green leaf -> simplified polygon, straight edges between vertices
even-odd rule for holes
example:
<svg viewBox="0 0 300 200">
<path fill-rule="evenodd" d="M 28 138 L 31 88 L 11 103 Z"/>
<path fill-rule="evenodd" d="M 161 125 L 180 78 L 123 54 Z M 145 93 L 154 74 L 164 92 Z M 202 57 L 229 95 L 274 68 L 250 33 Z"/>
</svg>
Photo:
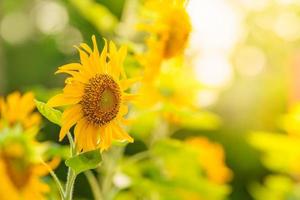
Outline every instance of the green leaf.
<svg viewBox="0 0 300 200">
<path fill-rule="evenodd" d="M 39 112 L 46 118 L 53 123 L 58 124 L 56 125 L 61 125 L 61 119 L 62 115 L 61 111 L 55 109 L 49 106 L 45 103 L 37 100 L 35 100 L 36 106 Z"/>
<path fill-rule="evenodd" d="M 83 153 L 80 154 L 70 158 L 65 161 L 66 166 L 67 166 L 73 169 L 77 175 L 80 174 L 80 173 L 88 170 L 97 168 L 100 164 L 102 160 L 101 154 L 99 149 L 97 149 L 95 150 Z"/>
<path fill-rule="evenodd" d="M 70 157 L 70 153 L 69 146 L 65 146 L 59 145 L 55 143 L 51 142 L 46 142 L 48 143 L 44 143 L 47 145 L 47 149 L 45 150 L 44 155 L 47 158 L 52 158 L 57 156 L 63 159 L 66 159 Z"/>
</svg>

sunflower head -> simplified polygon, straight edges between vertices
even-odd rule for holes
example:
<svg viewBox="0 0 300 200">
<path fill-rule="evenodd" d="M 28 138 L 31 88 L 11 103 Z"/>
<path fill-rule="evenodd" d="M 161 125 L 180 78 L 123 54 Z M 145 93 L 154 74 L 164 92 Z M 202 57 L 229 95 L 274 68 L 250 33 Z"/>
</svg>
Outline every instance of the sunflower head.
<svg viewBox="0 0 300 200">
<path fill-rule="evenodd" d="M 39 125 L 41 119 L 39 114 L 32 111 L 35 109 L 34 97 L 33 93 L 29 92 L 24 94 L 22 97 L 19 92 L 15 92 L 7 96 L 6 101 L 5 99 L 0 97 L 0 128 L 3 128 L 5 126 L 12 127 L 18 124 L 20 124 L 23 128 L 24 129 L 28 129 L 32 127 L 35 127 Z"/>
<path fill-rule="evenodd" d="M 132 143 L 133 139 L 122 129 L 122 125 L 125 121 L 124 116 L 128 112 L 127 102 L 134 99 L 137 96 L 125 93 L 132 83 L 136 83 L 136 79 L 127 79 L 123 67 L 123 62 L 126 56 L 126 48 L 123 46 L 118 50 L 113 42 L 105 43 L 103 50 L 99 53 L 95 37 L 93 35 L 93 50 L 86 44 L 82 44 L 78 47 L 81 62 L 69 64 L 59 67 L 57 73 L 66 73 L 71 76 L 66 80 L 66 85 L 62 93 L 55 96 L 48 101 L 48 105 L 53 107 L 67 105 L 68 107 L 64 112 L 62 118 L 62 127 L 60 133 L 60 140 L 62 140 L 72 126 L 76 125 L 74 131 L 76 147 L 80 151 L 92 150 L 98 148 L 102 150 L 109 148 L 114 140 L 128 141 Z"/>
<path fill-rule="evenodd" d="M 11 129 L 5 129 L 0 136 L 0 183 L 1 181 L 0 193 L 1 199 L 7 200 L 14 199 L 43 199 L 45 194 L 49 191 L 49 187 L 44 183 L 42 182 L 41 178 L 49 173 L 48 169 L 44 165 L 39 162 L 40 156 L 40 148 L 42 148 L 43 144 L 37 142 L 32 138 L 30 134 L 24 134 L 23 130 L 18 127 Z M 57 166 L 60 160 L 55 160 L 51 163 L 50 168 L 53 168 Z"/>
<path fill-rule="evenodd" d="M 17 135 L 13 134 L 9 134 L 1 143 L 0 148 L 0 158 L 5 166 L 5 168 L 12 184 L 17 188 L 20 189 L 27 185 L 30 175 L 31 177 L 30 161 L 32 156 L 31 151 L 31 147 L 25 142 L 24 138 L 26 138 L 19 135 L 19 137 L 14 137 Z"/>
<path fill-rule="evenodd" d="M 141 93 L 144 98 L 140 101 L 140 105 L 144 108 L 158 108 L 163 110 L 164 115 L 169 122 L 173 123 L 178 124 L 177 115 L 179 110 L 188 110 L 195 111 L 198 107 L 198 94 L 201 89 L 201 86 L 194 76 L 191 69 L 185 63 L 180 60 L 176 59 L 172 59 L 167 61 L 162 64 L 161 69 L 158 74 L 150 80 L 146 79 L 143 81 L 140 89 Z"/>
<path fill-rule="evenodd" d="M 168 11 L 164 12 L 163 12 L 159 18 L 157 23 L 164 24 L 165 28 L 162 28 L 161 32 L 158 32 L 157 39 L 164 44 L 164 46 L 162 54 L 163 58 L 168 59 L 182 54 L 183 53 L 187 43 L 190 34 L 191 28 L 189 17 L 185 10 L 183 8 L 179 7 L 179 8 L 176 7 Z"/>
<path fill-rule="evenodd" d="M 159 0 L 150 0 L 146 1 L 145 10 L 150 15 L 146 15 L 146 22 L 139 25 L 140 29 L 149 34 L 146 40 L 147 48 L 146 52 L 140 58 L 141 63 L 146 66 L 146 75 L 149 73 L 156 73 L 159 68 L 163 60 L 173 58 L 182 55 L 184 51 L 188 41 L 191 30 L 191 24 L 190 19 L 185 9 L 185 1 L 181 0 L 169 0 L 165 1 Z M 161 9 L 162 5 L 164 5 L 165 9 Z"/>
</svg>

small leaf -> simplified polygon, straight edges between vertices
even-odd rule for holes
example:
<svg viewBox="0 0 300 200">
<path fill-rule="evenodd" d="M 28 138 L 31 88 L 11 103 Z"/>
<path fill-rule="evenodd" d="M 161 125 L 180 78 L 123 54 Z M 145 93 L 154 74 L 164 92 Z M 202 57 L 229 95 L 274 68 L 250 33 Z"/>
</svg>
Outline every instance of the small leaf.
<svg viewBox="0 0 300 200">
<path fill-rule="evenodd" d="M 36 106 L 39 112 L 46 118 L 53 123 L 58 124 L 56 125 L 61 125 L 61 118 L 62 114 L 61 111 L 55 109 L 49 106 L 45 103 L 37 100 L 35 100 Z"/>
<path fill-rule="evenodd" d="M 66 159 L 70 157 L 70 151 L 68 146 L 65 146 L 59 145 L 55 143 L 51 142 L 44 143 L 47 145 L 47 148 L 44 153 L 46 155 L 43 155 L 47 158 L 59 157 L 63 159 Z"/>
<path fill-rule="evenodd" d="M 70 158 L 65 161 L 66 166 L 67 166 L 73 169 L 77 175 L 80 174 L 80 173 L 88 170 L 97 168 L 100 164 L 102 160 L 101 154 L 99 149 L 97 149 L 95 150 L 83 153 L 80 154 Z"/>
</svg>

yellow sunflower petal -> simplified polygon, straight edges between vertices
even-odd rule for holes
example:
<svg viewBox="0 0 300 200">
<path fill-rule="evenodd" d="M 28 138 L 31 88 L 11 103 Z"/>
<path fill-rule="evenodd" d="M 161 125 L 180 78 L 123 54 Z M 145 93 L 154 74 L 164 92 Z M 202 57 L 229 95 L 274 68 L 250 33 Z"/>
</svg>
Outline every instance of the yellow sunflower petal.
<svg viewBox="0 0 300 200">
<path fill-rule="evenodd" d="M 91 64 L 89 62 L 89 58 L 88 54 L 79 48 L 77 47 L 78 52 L 79 52 L 81 64 L 85 67 L 87 67 Z"/>
<path fill-rule="evenodd" d="M 14 114 L 14 115 L 18 113 L 16 112 L 20 109 L 18 109 L 19 107 L 19 101 L 21 97 L 21 94 L 19 92 L 15 92 L 11 94 L 7 97 L 7 104 L 10 111 L 10 114 Z"/>
<path fill-rule="evenodd" d="M 70 71 L 77 71 L 82 69 L 82 65 L 78 63 L 69 63 L 71 64 L 67 64 L 59 67 L 57 71 L 55 72 L 56 74 L 59 73 L 66 73 Z"/>
<path fill-rule="evenodd" d="M 121 118 L 119 119 L 120 123 L 121 123 L 125 125 L 131 125 L 132 124 L 134 120 L 133 119 L 129 119 Z"/>
<path fill-rule="evenodd" d="M 32 92 L 27 92 L 29 93 L 25 93 L 21 98 L 19 104 L 20 102 L 20 108 L 19 112 L 20 118 L 24 119 L 30 112 L 32 112 L 35 107 L 34 98 L 34 96 Z"/>
<path fill-rule="evenodd" d="M 104 126 L 106 127 L 101 127 L 100 132 L 100 143 L 99 145 L 101 150 L 106 150 L 111 146 L 112 140 L 112 131 L 110 126 L 108 125 Z"/>
<path fill-rule="evenodd" d="M 99 73 L 103 73 L 100 58 L 99 60 L 100 55 L 99 57 L 99 52 L 97 44 L 96 38 L 93 34 L 92 38 L 93 44 L 93 51 L 90 56 L 91 62 L 92 67 L 94 68 L 94 72 L 97 74 Z"/>
<path fill-rule="evenodd" d="M 83 148 L 83 142 L 82 142 L 85 136 L 85 132 L 86 128 L 88 125 L 88 123 L 85 118 L 81 118 L 83 119 L 79 120 L 75 127 L 74 131 L 75 141 L 76 146 L 78 151 L 81 151 Z"/>
<path fill-rule="evenodd" d="M 83 83 L 87 83 L 89 79 L 92 75 L 92 73 L 90 73 L 86 70 L 83 70 L 79 72 L 77 71 L 73 71 L 67 70 L 62 72 L 70 75 L 73 77 L 69 80 L 72 80 L 78 81 Z M 58 71 L 57 71 L 57 73 L 62 73 Z M 70 82 L 72 81 L 68 81 Z"/>
<path fill-rule="evenodd" d="M 114 123 L 114 126 L 112 126 L 113 131 L 112 129 L 113 138 L 116 140 L 123 141 L 125 140 L 131 143 L 134 141 L 132 137 L 127 134 L 117 123 Z"/>
<path fill-rule="evenodd" d="M 118 115 L 118 117 L 122 117 L 128 113 L 128 106 L 126 105 L 122 105 L 120 108 Z"/>
<path fill-rule="evenodd" d="M 135 101 L 139 100 L 140 96 L 141 95 L 135 94 L 126 94 L 126 92 L 123 96 L 123 100 L 126 102 L 131 101 Z"/>
<path fill-rule="evenodd" d="M 125 79 L 121 80 L 120 83 L 121 86 L 123 90 L 126 90 L 131 87 L 131 86 L 139 81 L 141 81 L 142 78 L 140 77 L 135 77 L 137 78 Z"/>
<path fill-rule="evenodd" d="M 62 125 L 59 136 L 59 140 L 61 141 L 65 136 L 71 127 L 77 123 L 83 116 L 81 108 L 81 105 L 77 104 L 78 105 L 73 106 L 65 111 L 64 112 L 62 116 Z"/>
<path fill-rule="evenodd" d="M 86 129 L 85 132 L 86 130 L 85 145 L 86 143 L 84 151 L 88 151 L 91 150 L 96 149 L 98 141 L 98 131 L 97 126 L 96 128 L 93 124 L 89 124 Z"/>
<path fill-rule="evenodd" d="M 59 94 L 55 96 L 50 99 L 47 103 L 48 106 L 52 107 L 56 107 L 68 105 L 75 104 L 79 102 L 80 102 L 81 99 L 79 98 L 73 98 L 67 97 L 63 94 Z"/>
<path fill-rule="evenodd" d="M 109 55 L 112 56 L 113 56 L 117 54 L 117 50 L 116 46 L 113 41 L 110 41 L 109 44 Z"/>
<path fill-rule="evenodd" d="M 93 53 L 95 57 L 99 57 L 99 52 L 96 39 L 95 35 L 92 36 L 93 48 Z"/>
<path fill-rule="evenodd" d="M 85 85 L 80 82 L 75 82 L 75 81 L 70 84 L 67 84 L 63 90 L 65 96 L 71 98 L 81 98 L 83 96 L 84 92 Z"/>
<path fill-rule="evenodd" d="M 80 46 L 80 47 L 86 51 L 87 53 L 91 54 L 92 53 L 92 49 L 85 43 L 81 43 Z"/>
<path fill-rule="evenodd" d="M 37 113 L 34 113 L 32 114 L 25 119 L 23 123 L 24 125 L 24 127 L 28 128 L 40 124 L 41 120 L 41 116 Z"/>
</svg>

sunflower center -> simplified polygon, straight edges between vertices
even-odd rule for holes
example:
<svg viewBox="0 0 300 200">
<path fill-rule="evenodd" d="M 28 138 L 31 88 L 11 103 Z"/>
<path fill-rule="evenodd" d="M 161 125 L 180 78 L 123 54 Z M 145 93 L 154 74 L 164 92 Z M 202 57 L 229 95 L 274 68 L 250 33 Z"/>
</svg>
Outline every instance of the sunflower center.
<svg viewBox="0 0 300 200">
<path fill-rule="evenodd" d="M 89 83 L 86 85 L 81 103 L 84 115 L 84 116 L 89 122 L 100 126 L 104 125 L 108 123 L 116 117 L 119 111 L 121 99 L 121 91 L 119 86 L 113 79 L 110 75 L 104 74 L 98 74 L 89 80 Z"/>
<path fill-rule="evenodd" d="M 20 158 L 11 157 L 4 155 L 2 155 L 2 158 L 4 162 L 6 171 L 8 176 L 10 179 L 12 184 L 19 190 L 20 190 L 25 187 L 28 183 L 32 174 L 32 171 L 28 164 L 24 159 Z"/>
</svg>

